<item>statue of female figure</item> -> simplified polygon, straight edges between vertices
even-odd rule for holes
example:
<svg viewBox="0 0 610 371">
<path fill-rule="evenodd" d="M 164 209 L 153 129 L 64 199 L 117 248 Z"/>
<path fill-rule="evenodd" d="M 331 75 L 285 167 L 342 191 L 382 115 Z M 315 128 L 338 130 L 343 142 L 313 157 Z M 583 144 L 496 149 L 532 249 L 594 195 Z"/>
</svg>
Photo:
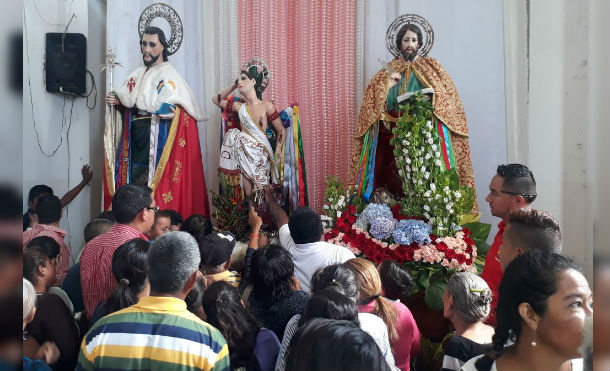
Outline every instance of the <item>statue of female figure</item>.
<svg viewBox="0 0 610 371">
<path fill-rule="evenodd" d="M 228 175 L 240 174 L 240 181 L 246 198 L 250 197 L 254 191 L 261 189 L 269 183 L 277 184 L 279 180 L 276 156 L 266 134 L 269 121 L 273 126 L 277 135 L 276 148 L 275 152 L 279 154 L 284 143 L 285 131 L 275 105 L 270 101 L 262 101 L 262 94 L 269 82 L 269 70 L 261 58 L 252 58 L 242 68 L 239 77 L 234 84 L 222 90 L 211 101 L 229 114 L 237 113 L 239 118 L 239 128 L 232 128 L 225 134 L 220 153 L 220 163 L 219 172 Z M 239 92 L 242 98 L 228 97 L 236 88 Z"/>
</svg>

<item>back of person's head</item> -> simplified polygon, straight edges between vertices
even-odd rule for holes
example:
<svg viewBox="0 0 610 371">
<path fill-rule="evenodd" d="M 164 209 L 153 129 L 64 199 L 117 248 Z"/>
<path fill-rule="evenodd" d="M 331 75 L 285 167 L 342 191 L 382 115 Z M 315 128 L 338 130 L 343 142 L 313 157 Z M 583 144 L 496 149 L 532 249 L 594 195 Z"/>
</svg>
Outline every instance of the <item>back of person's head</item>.
<svg viewBox="0 0 610 371">
<path fill-rule="evenodd" d="M 106 219 L 113 222 L 116 222 L 113 211 L 111 210 L 107 210 L 105 211 L 104 211 L 97 216 L 96 219 Z"/>
<path fill-rule="evenodd" d="M 87 243 L 96 237 L 104 233 L 114 226 L 114 222 L 110 220 L 102 218 L 96 218 L 91 221 L 85 226 L 84 231 L 84 237 L 85 243 Z"/>
<path fill-rule="evenodd" d="M 251 262 L 251 277 L 253 285 L 253 294 L 258 300 L 270 303 L 277 302 L 290 295 L 294 289 L 292 278 L 294 273 L 294 264 L 290 252 L 279 245 L 272 245 L 266 247 L 260 248 L 254 252 Z"/>
<path fill-rule="evenodd" d="M 40 224 L 49 224 L 59 222 L 61 218 L 62 212 L 62 208 L 60 199 L 57 196 L 49 194 L 42 194 L 38 199 L 35 209 L 35 211 L 38 216 L 38 220 Z"/>
<path fill-rule="evenodd" d="M 339 320 L 345 320 L 357 323 L 359 323 L 358 316 L 358 308 L 354 301 L 343 294 L 332 288 L 327 288 L 313 294 L 307 302 L 304 314 L 300 323 L 304 323 L 314 318 L 325 318 Z"/>
<path fill-rule="evenodd" d="M 130 306 L 138 302 L 138 296 L 146 286 L 147 279 L 146 264 L 146 260 L 149 247 L 149 243 L 141 239 L 137 238 L 128 241 L 119 246 L 113 254 L 112 261 L 112 272 L 115 279 L 118 284 L 111 293 L 106 303 L 106 309 L 110 312 L 114 312 Z"/>
<path fill-rule="evenodd" d="M 38 247 L 34 247 L 28 248 L 23 252 L 23 277 L 29 281 L 34 285 L 36 285 L 41 276 L 39 271 L 39 267 L 51 267 L 52 263 L 45 251 Z"/>
<path fill-rule="evenodd" d="M 152 191 L 149 187 L 132 184 L 126 184 L 117 189 L 112 200 L 112 209 L 116 222 L 122 224 L 128 224 L 134 221 L 137 215 L 144 209 L 150 206 L 152 202 Z"/>
<path fill-rule="evenodd" d="M 406 267 L 394 260 L 386 259 L 379 266 L 379 273 L 383 290 L 384 290 L 384 296 L 391 300 L 400 300 L 410 296 L 413 285 L 413 280 Z"/>
<path fill-rule="evenodd" d="M 290 234 L 294 242 L 298 244 L 312 243 L 320 241 L 323 233 L 323 228 L 320 216 L 312 209 L 308 207 L 299 207 L 290 215 L 288 226 L 289 226 Z"/>
<path fill-rule="evenodd" d="M 346 370 L 361 371 L 377 370 L 386 371 L 391 369 L 387 363 L 383 354 L 374 339 L 355 323 L 350 321 L 315 318 L 306 323 L 295 332 L 287 352 L 286 370 L 295 371 L 306 371 Z"/>
<path fill-rule="evenodd" d="M 512 164 L 500 165 L 497 168 L 497 175 L 503 179 L 503 186 L 502 191 L 506 193 L 522 196 L 528 204 L 532 203 L 537 197 L 536 188 L 536 182 L 530 169 L 524 165 L 516 163 Z"/>
<path fill-rule="evenodd" d="M 355 303 L 358 294 L 359 288 L 357 275 L 351 268 L 344 264 L 333 264 L 319 269 L 313 274 L 311 282 L 311 289 L 313 294 L 328 288 L 335 290 L 347 297 Z"/>
<path fill-rule="evenodd" d="M 28 202 L 30 203 L 32 202 L 41 195 L 44 194 L 50 194 L 52 195 L 54 193 L 52 188 L 46 185 L 40 184 L 41 185 L 36 185 L 32 187 L 29 191 L 28 198 Z"/>
<path fill-rule="evenodd" d="M 501 355 L 505 345 L 509 340 L 514 343 L 519 343 L 523 325 L 523 319 L 519 312 L 520 304 L 525 303 L 529 305 L 535 314 L 542 317 L 548 312 L 548 299 L 557 292 L 560 275 L 571 268 L 580 272 L 580 268 L 567 258 L 555 253 L 548 254 L 533 250 L 520 255 L 512 261 L 504 272 L 500 287 L 496 315 L 497 322 L 494 334 L 492 338 L 493 348 L 492 354 L 481 358 L 476 363 L 477 370 L 489 370 L 494 359 Z"/>
<path fill-rule="evenodd" d="M 398 316 L 398 312 L 391 302 L 381 296 L 381 292 L 382 288 L 379 273 L 373 263 L 367 260 L 360 258 L 353 258 L 344 263 L 354 270 L 358 278 L 359 288 L 358 305 L 366 305 L 373 301 L 375 302 L 372 313 L 376 315 L 382 319 L 388 328 L 388 334 L 391 342 L 398 339 L 398 334 L 396 328 L 396 320 Z"/>
<path fill-rule="evenodd" d="M 39 236 L 34 238 L 26 245 L 26 249 L 32 248 L 36 248 L 40 249 L 45 252 L 45 253 L 50 260 L 56 259 L 59 256 L 61 247 L 54 239 L 48 236 Z"/>
<path fill-rule="evenodd" d="M 150 245 L 147 258 L 147 271 L 151 293 L 176 294 L 181 292 L 184 288 L 190 276 L 197 271 L 200 263 L 200 255 L 197 243 L 193 237 L 187 233 L 179 231 L 175 231 L 163 235 L 158 238 Z"/>
<path fill-rule="evenodd" d="M 206 315 L 207 322 L 218 329 L 222 333 L 226 340 L 229 348 L 231 367 L 236 368 L 246 365 L 253 351 L 256 342 L 256 338 L 259 330 L 262 326 L 244 307 L 242 304 L 240 295 L 237 289 L 230 284 L 224 281 L 218 281 L 211 284 L 206 290 L 203 296 L 202 304 Z"/>
<path fill-rule="evenodd" d="M 180 230 L 191 234 L 194 238 L 198 240 L 202 237 L 212 232 L 212 224 L 209 219 L 201 214 L 193 214 L 188 217 L 182 224 Z"/>
<path fill-rule="evenodd" d="M 202 275 L 198 275 L 197 281 L 193 287 L 189 292 L 185 298 L 185 302 L 187 306 L 187 310 L 196 315 L 202 320 L 206 320 L 204 312 L 202 306 L 202 300 L 206 289 L 206 285 L 204 277 Z"/>
<path fill-rule="evenodd" d="M 449 280 L 447 286 L 447 293 L 451 296 L 453 303 L 451 307 L 462 320 L 468 323 L 473 323 L 480 322 L 486 319 L 489 314 L 492 294 L 486 282 L 479 276 L 470 272 L 459 272 L 452 275 Z"/>
<path fill-rule="evenodd" d="M 170 217 L 171 225 L 177 227 L 178 229 L 180 228 L 182 223 L 183 223 L 183 218 L 181 214 L 175 210 L 173 209 L 166 209 Z"/>
<path fill-rule="evenodd" d="M 34 288 L 31 282 L 25 278 L 23 280 L 23 287 L 22 291 L 23 295 L 23 320 L 25 321 L 30 317 L 33 310 L 35 309 L 37 296 Z"/>
<path fill-rule="evenodd" d="M 511 212 L 509 215 L 509 226 L 503 235 L 503 239 L 510 239 L 511 245 L 515 248 L 519 247 L 526 251 L 535 249 L 540 250 L 546 253 L 560 253 L 561 239 L 560 225 L 549 213 L 532 209 L 520 209 Z"/>
<path fill-rule="evenodd" d="M 236 239 L 230 232 L 215 232 L 202 236 L 198 239 L 198 243 L 201 256 L 200 268 L 204 274 L 210 274 L 209 270 L 220 268 L 230 259 L 236 244 Z"/>
</svg>

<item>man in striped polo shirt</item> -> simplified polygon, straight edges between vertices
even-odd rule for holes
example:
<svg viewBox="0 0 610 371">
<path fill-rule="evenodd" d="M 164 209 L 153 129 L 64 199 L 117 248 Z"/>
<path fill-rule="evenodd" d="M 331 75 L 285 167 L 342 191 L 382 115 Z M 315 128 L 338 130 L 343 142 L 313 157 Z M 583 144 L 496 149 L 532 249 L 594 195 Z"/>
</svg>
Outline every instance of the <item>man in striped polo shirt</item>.
<svg viewBox="0 0 610 371">
<path fill-rule="evenodd" d="M 229 370 L 230 366 L 227 344 L 222 334 L 212 326 L 204 322 L 188 311 L 184 299 L 197 280 L 200 255 L 197 243 L 192 236 L 185 232 L 176 231 L 161 236 L 151 244 L 147 258 L 147 270 L 150 287 L 150 296 L 141 299 L 137 304 L 109 315 L 96 322 L 83 339 L 77 365 L 77 370 L 99 370 L 103 369 L 126 370 L 142 369 L 155 370 Z"/>
</svg>

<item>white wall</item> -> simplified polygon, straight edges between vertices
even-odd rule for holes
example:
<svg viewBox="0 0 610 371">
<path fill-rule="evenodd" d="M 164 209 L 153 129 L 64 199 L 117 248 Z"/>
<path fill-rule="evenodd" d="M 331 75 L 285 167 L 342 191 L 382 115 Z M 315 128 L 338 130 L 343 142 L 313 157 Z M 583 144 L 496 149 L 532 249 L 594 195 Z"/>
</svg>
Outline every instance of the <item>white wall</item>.
<svg viewBox="0 0 610 371">
<path fill-rule="evenodd" d="M 610 181 L 607 160 L 610 156 L 607 143 L 610 138 L 609 123 L 610 79 L 608 75 L 610 35 L 607 23 L 610 13 L 608 2 L 604 0 L 583 2 L 548 0 L 532 2 L 505 0 L 505 26 L 509 56 L 506 66 L 507 75 L 515 78 L 507 80 L 507 99 L 510 140 L 508 158 L 528 165 L 533 171 L 537 181 L 538 196 L 534 208 L 550 211 L 560 221 L 563 237 L 563 252 L 583 266 L 586 274 L 590 278 L 593 246 L 607 245 L 610 232 Z M 529 30 L 526 22 L 529 15 Z"/>
<path fill-rule="evenodd" d="M 89 162 L 89 112 L 82 98 L 75 98 L 70 122 L 70 113 L 72 98 L 66 96 L 64 115 L 62 116 L 64 95 L 47 93 L 45 89 L 44 72 L 45 32 L 63 32 L 72 15 L 76 14 L 66 32 L 81 33 L 88 37 L 88 10 L 86 1 L 56 0 L 41 1 L 25 0 L 24 5 L 24 48 L 23 57 L 24 61 L 23 118 L 23 178 L 24 210 L 27 206 L 27 193 L 32 186 L 38 184 L 46 184 L 52 187 L 56 194 L 60 197 L 81 181 L 81 166 Z M 61 227 L 70 231 L 65 240 L 73 251 L 78 251 L 83 244 L 83 228 L 89 220 L 90 208 L 90 190 L 87 186 L 81 193 L 64 211 L 64 216 L 61 221 Z M 55 155 L 49 155 L 57 148 Z M 43 154 L 38 144 L 48 156 Z"/>
</svg>

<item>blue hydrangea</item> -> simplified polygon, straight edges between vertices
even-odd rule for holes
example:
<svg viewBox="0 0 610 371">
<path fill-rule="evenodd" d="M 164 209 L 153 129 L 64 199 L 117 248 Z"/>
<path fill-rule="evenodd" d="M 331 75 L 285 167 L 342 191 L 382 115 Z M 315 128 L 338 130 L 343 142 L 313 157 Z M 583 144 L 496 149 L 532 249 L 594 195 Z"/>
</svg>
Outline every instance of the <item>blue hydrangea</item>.
<svg viewBox="0 0 610 371">
<path fill-rule="evenodd" d="M 391 210 L 387 204 L 381 204 L 369 203 L 363 211 L 359 216 L 356 222 L 356 226 L 365 229 L 370 225 L 372 221 L 378 218 L 384 217 L 389 219 L 393 218 L 393 214 Z"/>
<path fill-rule="evenodd" d="M 412 243 L 425 244 L 431 244 L 430 234 L 432 230 L 431 226 L 420 220 L 408 219 L 406 220 L 402 220 L 398 222 L 392 234 L 393 238 L 395 242 L 404 245 L 408 245 Z"/>
<path fill-rule="evenodd" d="M 371 236 L 380 240 L 385 240 L 392 236 L 392 233 L 397 222 L 397 220 L 393 218 L 380 217 L 375 219 L 371 221 L 369 232 Z"/>
</svg>

